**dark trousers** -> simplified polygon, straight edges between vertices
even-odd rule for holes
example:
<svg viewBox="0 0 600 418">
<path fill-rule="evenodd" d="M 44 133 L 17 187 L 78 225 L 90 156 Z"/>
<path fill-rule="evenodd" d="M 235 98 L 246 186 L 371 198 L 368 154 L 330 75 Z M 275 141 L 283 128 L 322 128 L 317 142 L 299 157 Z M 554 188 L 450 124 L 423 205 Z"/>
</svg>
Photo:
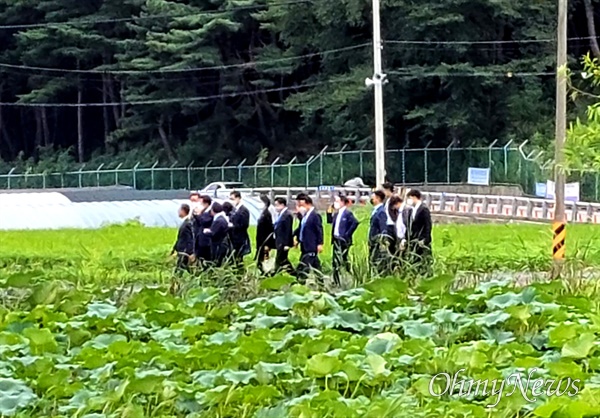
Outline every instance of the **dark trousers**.
<svg viewBox="0 0 600 418">
<path fill-rule="evenodd" d="M 320 261 L 316 252 L 312 253 L 306 253 L 302 252 L 299 264 L 296 270 L 296 274 L 297 278 L 301 281 L 305 281 L 311 271 L 315 271 L 320 272 L 321 268 Z"/>
<path fill-rule="evenodd" d="M 175 272 L 176 275 L 180 276 L 185 272 L 190 272 L 189 264 L 190 262 L 190 258 L 189 254 L 179 253 L 177 259 L 176 267 Z"/>
<path fill-rule="evenodd" d="M 262 247 L 257 250 L 256 259 L 259 270 L 263 273 L 265 273 L 264 269 L 263 268 L 263 262 L 269 259 L 269 252 L 266 248 L 268 247 Z"/>
<path fill-rule="evenodd" d="M 289 259 L 289 250 L 279 249 L 278 248 L 276 256 L 276 272 L 284 271 L 290 273 L 293 271 L 292 265 Z"/>
<path fill-rule="evenodd" d="M 369 243 L 369 258 L 373 271 L 377 274 L 384 274 L 388 269 L 387 265 L 390 261 L 390 253 L 388 249 L 389 243 L 386 237 L 381 236 L 377 237 Z"/>
<path fill-rule="evenodd" d="M 212 256 L 212 251 L 210 246 L 197 246 L 196 249 L 196 257 L 198 261 L 198 264 L 202 267 L 206 267 L 207 263 L 211 262 Z"/>
<path fill-rule="evenodd" d="M 410 261 L 413 266 L 419 274 L 428 275 L 432 260 L 432 253 L 430 244 L 428 245 L 422 245 L 417 241 L 414 240 L 409 242 L 409 249 Z"/>
<path fill-rule="evenodd" d="M 342 270 L 349 271 L 349 262 L 348 260 L 350 247 L 346 241 L 342 239 L 334 237 L 333 240 L 333 254 L 332 258 L 333 278 L 335 284 L 339 286 L 341 283 L 341 276 Z"/>
</svg>

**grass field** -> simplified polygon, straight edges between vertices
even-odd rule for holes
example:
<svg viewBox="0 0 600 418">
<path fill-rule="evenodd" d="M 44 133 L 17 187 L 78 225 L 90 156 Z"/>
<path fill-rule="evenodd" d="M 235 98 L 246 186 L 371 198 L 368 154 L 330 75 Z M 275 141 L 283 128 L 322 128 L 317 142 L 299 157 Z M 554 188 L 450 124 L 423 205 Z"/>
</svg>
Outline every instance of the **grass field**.
<svg viewBox="0 0 600 418">
<path fill-rule="evenodd" d="M 132 224 L 93 231 L 56 231 L 0 232 L 0 416 L 64 418 L 336 418 L 579 418 L 600 416 L 599 360 L 600 306 L 597 281 L 566 279 L 520 287 L 502 279 L 456 289 L 457 273 L 542 271 L 550 268 L 550 228 L 532 225 L 439 225 L 434 228 L 435 277 L 426 279 L 366 278 L 354 288 L 332 294 L 296 284 L 288 275 L 262 279 L 251 273 L 241 278 L 224 269 L 206 277 L 188 278 L 178 295 L 168 293 L 174 260 L 167 258 L 177 231 L 145 228 Z M 591 226 L 570 226 L 568 238 L 569 266 L 576 271 L 600 264 L 600 228 Z M 487 381 L 491 390 L 476 393 L 433 396 L 445 390 L 444 378 L 430 383 L 440 372 L 452 376 L 459 371 L 464 379 Z M 363 268 L 367 264 L 365 244 L 354 247 L 354 263 Z M 532 379 L 542 381 L 543 391 L 535 395 Z M 361 225 L 356 241 L 364 243 L 366 228 Z M 493 382 L 503 382 L 500 390 L 491 394 Z M 328 269 L 330 246 L 323 257 Z"/>
</svg>

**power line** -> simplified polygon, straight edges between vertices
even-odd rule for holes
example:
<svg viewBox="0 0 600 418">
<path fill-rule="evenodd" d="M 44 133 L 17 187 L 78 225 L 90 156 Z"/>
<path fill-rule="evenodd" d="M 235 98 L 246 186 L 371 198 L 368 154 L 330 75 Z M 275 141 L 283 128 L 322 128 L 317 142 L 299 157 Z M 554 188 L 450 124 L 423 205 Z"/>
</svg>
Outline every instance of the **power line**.
<svg viewBox="0 0 600 418">
<path fill-rule="evenodd" d="M 241 6 L 222 10 L 211 10 L 197 13 L 177 15 L 169 14 L 162 14 L 123 18 L 97 19 L 89 19 L 75 20 L 60 22 L 49 22 L 26 24 L 0 25 L 0 30 L 8 30 L 51 27 L 55 27 L 65 25 L 92 25 L 110 23 L 117 23 L 144 20 L 150 20 L 166 18 L 179 18 L 217 14 L 228 12 L 232 12 L 273 6 L 277 7 L 297 4 L 312 3 L 314 0 L 292 0 L 279 3 L 273 3 L 258 5 Z"/>
<path fill-rule="evenodd" d="M 498 40 L 476 41 L 439 41 L 431 40 L 427 41 L 409 40 L 385 40 L 384 43 L 389 44 L 414 45 L 477 45 L 516 44 L 539 43 L 552 43 L 556 41 L 554 38 L 543 38 L 541 39 L 532 39 L 510 40 Z M 600 38 L 599 36 L 593 37 L 589 36 L 587 37 L 574 37 L 566 39 L 569 41 L 576 41 L 596 39 Z"/>
<path fill-rule="evenodd" d="M 28 102 L 18 103 L 20 102 L 12 103 L 0 102 L 0 106 L 13 107 L 67 107 L 71 108 L 84 107 L 102 107 L 127 106 L 146 105 L 169 104 L 187 102 L 197 102 L 209 100 L 230 98 L 244 96 L 249 96 L 260 93 L 266 93 L 287 91 L 310 87 L 315 87 L 320 85 L 341 83 L 351 81 L 356 79 L 351 77 L 347 77 L 323 81 L 292 86 L 257 90 L 248 92 L 226 93 L 216 95 L 187 97 L 164 99 L 113 102 L 103 103 L 32 103 Z"/>
<path fill-rule="evenodd" d="M 354 50 L 373 45 L 369 42 L 362 44 L 295 56 L 243 63 L 202 67 L 170 69 L 142 70 L 90 70 L 64 69 L 10 64 L 4 63 L 0 63 L 0 68 L 50 72 L 58 73 L 89 74 L 122 75 L 141 75 L 158 74 L 179 73 L 203 71 L 216 70 L 222 70 L 236 68 L 252 68 L 261 65 L 290 61 Z"/>
<path fill-rule="evenodd" d="M 513 72 L 509 71 L 503 72 L 468 72 L 456 73 L 448 72 L 410 73 L 394 70 L 396 71 L 389 71 L 388 74 L 397 75 L 407 79 L 412 78 L 438 77 L 442 78 L 451 77 L 502 77 L 506 78 L 529 77 L 556 76 L 556 72 Z"/>
</svg>

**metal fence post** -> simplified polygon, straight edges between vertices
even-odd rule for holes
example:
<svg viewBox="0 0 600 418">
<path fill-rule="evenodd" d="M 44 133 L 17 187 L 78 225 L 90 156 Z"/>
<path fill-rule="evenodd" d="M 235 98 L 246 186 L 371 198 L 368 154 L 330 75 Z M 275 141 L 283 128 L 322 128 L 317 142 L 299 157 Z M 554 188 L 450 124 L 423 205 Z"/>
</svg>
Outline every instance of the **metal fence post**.
<svg viewBox="0 0 600 418">
<path fill-rule="evenodd" d="M 105 164 L 103 163 L 97 168 L 96 173 L 96 177 L 97 183 L 96 181 L 97 187 L 100 187 L 100 171 L 104 166 Z"/>
<path fill-rule="evenodd" d="M 298 156 L 294 156 L 292 159 L 288 164 L 288 178 L 287 187 L 291 187 L 291 180 L 292 174 L 291 172 L 292 168 L 292 164 L 296 161 L 297 157 Z"/>
<path fill-rule="evenodd" d="M 504 180 L 505 182 L 508 181 L 508 152 L 509 148 L 513 141 L 512 139 L 503 147 L 504 151 Z"/>
<path fill-rule="evenodd" d="M 309 187 L 310 183 L 309 168 L 314 159 L 318 157 L 314 156 L 313 156 L 309 158 L 309 159 L 305 164 L 306 178 L 306 182 L 305 187 Z"/>
<path fill-rule="evenodd" d="M 401 153 L 401 157 L 402 175 L 402 183 L 405 184 L 406 184 L 406 145 L 402 148 Z"/>
<path fill-rule="evenodd" d="M 7 185 L 8 189 L 11 189 L 11 179 L 16 168 L 17 167 L 13 167 L 9 172 L 7 178 Z"/>
<path fill-rule="evenodd" d="M 79 180 L 78 179 L 79 187 L 80 188 L 82 188 L 82 173 L 83 169 L 85 166 L 85 164 L 83 164 L 79 170 L 78 172 L 78 176 Z"/>
<path fill-rule="evenodd" d="M 323 182 L 323 158 L 325 153 L 328 148 L 328 146 L 325 146 L 321 151 L 319 155 L 320 159 L 320 183 L 322 186 Z"/>
<path fill-rule="evenodd" d="M 364 146 L 360 149 L 359 154 L 359 159 L 360 168 L 359 170 L 361 179 L 362 178 L 364 178 L 364 162 L 363 160 Z"/>
<path fill-rule="evenodd" d="M 123 163 L 119 163 L 115 170 L 115 185 L 118 186 L 119 184 L 119 173 L 121 166 L 122 168 Z"/>
<path fill-rule="evenodd" d="M 595 180 L 595 200 L 597 201 L 599 197 L 599 184 L 600 174 L 598 173 L 596 173 Z"/>
<path fill-rule="evenodd" d="M 489 159 L 488 167 L 490 170 L 490 178 L 494 178 L 492 176 L 493 173 L 491 172 L 493 159 L 492 158 L 492 150 L 495 145 L 498 141 L 498 139 L 497 139 L 493 141 L 493 143 L 489 146 L 488 153 L 488 161 Z M 492 181 L 491 181 L 492 183 L 494 182 Z"/>
<path fill-rule="evenodd" d="M 47 180 L 46 178 L 47 174 L 47 170 L 44 170 L 43 174 L 42 172 L 42 180 L 43 184 L 42 188 L 45 189 L 46 189 L 47 184 Z"/>
<path fill-rule="evenodd" d="M 140 164 L 140 162 L 137 162 L 135 166 L 133 167 L 132 172 L 133 189 L 136 190 L 137 190 L 137 170 Z"/>
<path fill-rule="evenodd" d="M 254 166 L 254 186 L 257 186 L 258 182 L 258 166 L 261 161 L 259 157 L 256 162 Z"/>
<path fill-rule="evenodd" d="M 174 176 L 173 171 L 174 167 L 179 163 L 176 161 L 170 166 L 170 189 L 173 190 L 174 188 Z"/>
<path fill-rule="evenodd" d="M 205 166 L 204 169 L 205 173 L 204 186 L 208 185 L 208 171 L 209 167 L 212 163 L 214 161 L 210 160 Z"/>
<path fill-rule="evenodd" d="M 276 164 L 280 159 L 280 157 L 277 157 L 273 162 L 271 165 L 271 177 L 271 187 L 275 186 L 274 185 L 274 168 Z"/>
<path fill-rule="evenodd" d="M 428 149 L 432 141 L 429 141 L 425 147 L 424 150 L 424 184 L 428 184 Z"/>
<path fill-rule="evenodd" d="M 192 161 L 187 167 L 187 189 L 190 190 L 192 189 L 191 184 L 191 170 L 194 163 L 194 161 Z"/>
<path fill-rule="evenodd" d="M 447 184 L 451 184 L 451 173 L 450 175 L 451 167 L 451 150 L 455 143 L 454 139 L 446 149 L 447 155 Z"/>
<path fill-rule="evenodd" d="M 225 182 L 225 167 L 229 162 L 231 160 L 227 159 L 221 167 L 221 180 L 219 181 Z"/>
<path fill-rule="evenodd" d="M 151 177 L 151 189 L 154 190 L 155 188 L 155 169 L 160 161 L 157 160 L 150 169 Z"/>
<path fill-rule="evenodd" d="M 340 179 L 339 184 L 344 184 L 344 165 L 343 161 L 344 151 L 347 147 L 347 144 L 344 144 L 344 145 L 340 151 L 339 153 L 340 157 Z"/>
<path fill-rule="evenodd" d="M 242 177 L 243 167 L 247 160 L 248 159 L 244 159 L 238 166 L 238 182 L 242 183 Z"/>
</svg>

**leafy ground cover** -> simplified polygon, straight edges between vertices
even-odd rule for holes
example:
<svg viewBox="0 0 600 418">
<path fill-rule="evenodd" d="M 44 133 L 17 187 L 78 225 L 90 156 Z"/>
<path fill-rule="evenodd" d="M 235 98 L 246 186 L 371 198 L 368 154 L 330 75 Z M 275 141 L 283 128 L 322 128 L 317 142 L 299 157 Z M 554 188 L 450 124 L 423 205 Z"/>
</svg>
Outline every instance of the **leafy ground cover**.
<svg viewBox="0 0 600 418">
<path fill-rule="evenodd" d="M 547 269 L 550 234 L 545 226 L 436 226 L 434 248 L 437 257 L 435 278 L 408 282 L 401 277 L 376 279 L 365 277 L 362 285 L 333 295 L 297 285 L 289 275 L 260 280 L 250 275 L 242 279 L 223 271 L 208 277 L 188 278 L 181 294 L 174 296 L 167 291 L 173 265 L 166 259 L 175 231 L 127 225 L 91 231 L 3 232 L 0 238 L 0 416 L 101 418 L 182 417 L 314 418 L 331 417 L 521 417 L 578 418 L 600 416 L 600 362 L 597 357 L 600 322 L 597 281 L 568 279 L 516 288 L 510 281 L 493 281 L 456 289 L 456 273 Z M 432 377 L 444 372 L 451 376 L 461 370 L 461 378 L 495 381 L 514 375 L 544 379 L 549 386 L 535 396 L 531 384 L 522 389 L 508 387 L 501 393 L 432 396 L 429 389 Z M 569 251 L 576 270 L 600 264 L 596 227 L 570 227 Z M 251 280 L 253 290 L 231 297 L 229 288 Z M 359 268 L 364 267 L 365 249 L 357 246 L 354 256 Z M 435 380 L 434 393 L 444 392 L 444 379 Z M 578 380 L 576 396 L 565 386 Z"/>
<path fill-rule="evenodd" d="M 224 302 L 216 288 L 197 288 L 178 298 L 152 286 L 116 299 L 114 292 L 82 291 L 69 284 L 53 282 L 30 292 L 30 275 L 12 275 L 4 283 L 24 297 L 16 308 L 0 310 L 0 415 L 28 417 L 252 417 L 256 418 L 389 417 L 588 417 L 600 415 L 600 386 L 597 336 L 600 330 L 597 300 L 582 292 L 567 292 L 561 282 L 538 284 L 517 290 L 498 281 L 472 289 L 450 292 L 451 275 L 424 281 L 411 291 L 401 279 L 384 279 L 333 296 L 297 286 L 243 302 Z M 455 373 L 462 369 L 464 378 L 499 380 L 515 373 L 536 378 L 580 380 L 577 396 L 570 397 L 563 384 L 535 397 L 529 384 L 529 403 L 519 389 L 503 396 L 432 396 L 429 391 L 430 380 L 439 373 Z M 287 285 L 289 279 L 277 276 L 262 283 L 268 289 Z M 437 385 L 434 393 L 441 393 L 444 387 Z"/>
</svg>

